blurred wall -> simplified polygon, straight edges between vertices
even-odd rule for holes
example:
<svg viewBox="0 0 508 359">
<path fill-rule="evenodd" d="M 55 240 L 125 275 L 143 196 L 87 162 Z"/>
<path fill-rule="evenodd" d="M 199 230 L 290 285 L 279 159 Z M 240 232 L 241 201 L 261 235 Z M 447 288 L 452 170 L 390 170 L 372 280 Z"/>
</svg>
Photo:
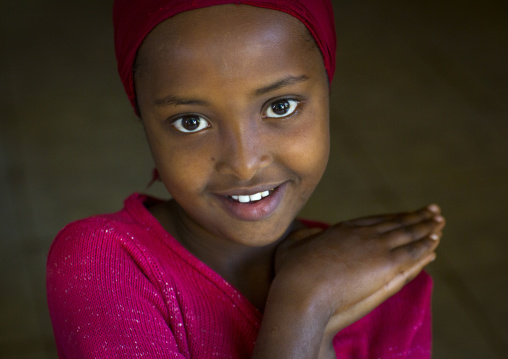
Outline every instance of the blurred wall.
<svg viewBox="0 0 508 359">
<path fill-rule="evenodd" d="M 435 358 L 500 358 L 508 349 L 507 307 L 504 303 L 508 287 L 505 206 L 508 198 L 507 178 L 508 50 L 506 7 L 501 1 L 468 2 L 451 0 L 418 2 L 359 0 L 335 1 L 338 38 L 338 62 L 331 102 L 332 156 L 327 174 L 302 215 L 331 222 L 374 213 L 414 209 L 433 201 L 441 204 L 449 224 L 435 263 L 428 269 L 435 278 L 434 316 Z M 0 358 L 56 358 L 45 299 L 45 260 L 52 238 L 68 222 L 94 214 L 119 210 L 124 198 L 134 191 L 145 191 L 153 165 L 141 126 L 133 114 L 117 75 L 112 40 L 111 1 L 20 0 L 0 3 L 0 79 L 0 240 Z M 148 192 L 166 197 L 161 185 L 156 185 Z"/>
</svg>

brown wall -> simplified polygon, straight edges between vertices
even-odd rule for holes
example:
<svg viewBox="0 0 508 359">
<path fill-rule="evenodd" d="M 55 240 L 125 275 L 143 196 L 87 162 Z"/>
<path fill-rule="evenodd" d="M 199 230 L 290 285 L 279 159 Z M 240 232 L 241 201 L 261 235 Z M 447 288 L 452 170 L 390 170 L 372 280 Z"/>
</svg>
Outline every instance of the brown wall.
<svg viewBox="0 0 508 359">
<path fill-rule="evenodd" d="M 505 298 L 508 293 L 508 264 L 506 206 L 508 202 L 508 31 L 503 1 L 467 2 L 450 0 L 408 1 L 335 1 L 338 37 L 337 73 L 332 94 L 332 155 L 328 173 L 302 215 L 333 222 L 359 215 L 416 208 L 430 202 L 440 203 L 449 223 L 436 260 L 429 269 L 435 280 L 434 323 L 435 358 L 495 358 L 508 351 L 508 309 Z M 117 76 L 112 43 L 111 2 L 102 0 L 48 1 L 24 0 L 1 2 L 0 101 L 1 108 L 0 133 L 0 358 L 56 358 L 45 300 L 44 269 L 46 254 L 56 232 L 70 221 L 93 214 L 117 210 L 125 197 L 133 191 L 144 191 L 149 180 L 152 164 L 141 126 L 132 113 Z M 150 193 L 163 194 L 165 190 L 156 186 Z"/>
</svg>

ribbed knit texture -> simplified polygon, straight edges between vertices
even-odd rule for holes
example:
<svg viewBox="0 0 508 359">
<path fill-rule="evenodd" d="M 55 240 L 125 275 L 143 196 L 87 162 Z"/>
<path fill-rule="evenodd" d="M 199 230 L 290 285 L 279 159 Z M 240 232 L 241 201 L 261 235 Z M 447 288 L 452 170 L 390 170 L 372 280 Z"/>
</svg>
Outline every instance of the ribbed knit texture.
<svg viewBox="0 0 508 359">
<path fill-rule="evenodd" d="M 261 314 L 246 298 L 219 275 L 189 252 L 168 233 L 162 227 L 144 206 L 143 202 L 155 200 L 135 193 L 126 200 L 124 209 L 117 213 L 92 217 L 72 223 L 60 231 L 51 248 L 47 266 L 47 295 L 58 351 L 60 358 L 250 358 L 262 318 Z M 397 294 L 385 302 L 368 315 L 339 333 L 333 341 L 338 358 L 429 358 L 431 341 L 430 326 L 430 312 L 431 278 L 423 272 Z"/>
</svg>

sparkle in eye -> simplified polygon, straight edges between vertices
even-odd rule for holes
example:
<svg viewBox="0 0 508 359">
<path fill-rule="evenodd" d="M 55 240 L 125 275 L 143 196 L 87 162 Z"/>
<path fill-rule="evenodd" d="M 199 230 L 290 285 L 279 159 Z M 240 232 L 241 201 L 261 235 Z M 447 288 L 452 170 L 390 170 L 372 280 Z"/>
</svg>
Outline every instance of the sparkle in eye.
<svg viewBox="0 0 508 359">
<path fill-rule="evenodd" d="M 173 123 L 173 125 L 178 131 L 186 133 L 191 133 L 198 132 L 205 129 L 210 126 L 210 123 L 204 118 L 200 116 L 196 115 L 186 115 L 176 119 Z"/>
<path fill-rule="evenodd" d="M 285 115 L 290 107 L 289 101 L 287 100 L 283 100 L 272 104 L 271 106 L 272 110 L 276 115 L 281 115 L 279 116 Z"/>
<path fill-rule="evenodd" d="M 200 122 L 199 118 L 195 117 L 187 117 L 183 119 L 182 120 L 182 125 L 186 130 L 191 131 L 196 130 L 199 126 Z"/>
<path fill-rule="evenodd" d="M 280 118 L 287 117 L 291 115 L 296 111 L 298 106 L 300 102 L 296 100 L 292 99 L 280 99 L 273 102 L 267 107 L 266 112 L 264 116 L 267 118 Z"/>
</svg>

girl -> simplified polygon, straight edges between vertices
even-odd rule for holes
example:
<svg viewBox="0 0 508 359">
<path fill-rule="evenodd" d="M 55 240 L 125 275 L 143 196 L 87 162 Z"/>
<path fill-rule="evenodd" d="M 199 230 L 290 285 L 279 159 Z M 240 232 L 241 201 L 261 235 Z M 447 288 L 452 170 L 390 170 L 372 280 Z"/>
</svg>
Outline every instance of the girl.
<svg viewBox="0 0 508 359">
<path fill-rule="evenodd" d="M 430 357 L 430 279 L 421 269 L 432 260 L 445 222 L 436 204 L 414 212 L 371 217 L 339 223 L 331 227 L 295 218 L 323 175 L 328 158 L 329 146 L 328 114 L 329 86 L 334 74 L 335 36 L 330 0 L 224 1 L 116 0 L 114 10 L 116 50 L 120 75 L 131 101 L 144 126 L 158 175 L 173 199 L 166 202 L 138 194 L 128 197 L 121 212 L 93 217 L 70 224 L 59 233 L 49 254 L 47 281 L 49 307 L 60 358 L 426 358 Z"/>
</svg>

